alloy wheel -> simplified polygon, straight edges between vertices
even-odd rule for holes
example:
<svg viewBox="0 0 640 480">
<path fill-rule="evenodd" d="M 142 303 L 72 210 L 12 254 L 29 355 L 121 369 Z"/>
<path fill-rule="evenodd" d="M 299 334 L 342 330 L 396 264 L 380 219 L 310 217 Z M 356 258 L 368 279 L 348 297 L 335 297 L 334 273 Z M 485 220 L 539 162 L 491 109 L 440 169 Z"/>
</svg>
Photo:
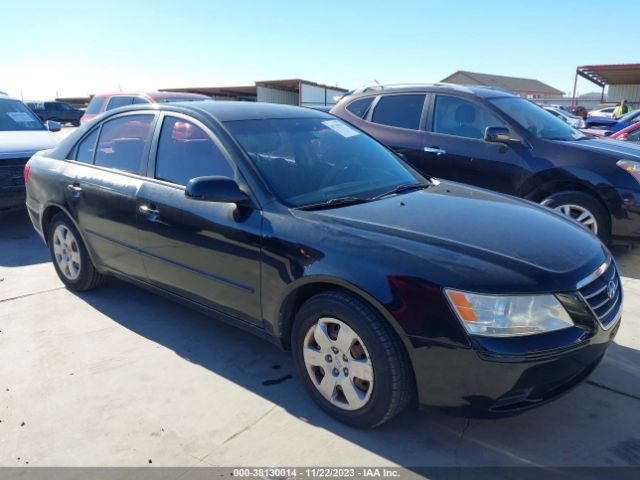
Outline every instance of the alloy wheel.
<svg viewBox="0 0 640 480">
<path fill-rule="evenodd" d="M 67 226 L 60 224 L 55 228 L 53 236 L 53 250 L 56 262 L 64 277 L 71 281 L 75 281 L 79 277 L 81 268 L 81 258 L 78 243 L 74 235 Z"/>
<path fill-rule="evenodd" d="M 345 323 L 335 318 L 324 317 L 319 319 L 317 323 L 310 327 L 305 336 L 303 348 L 303 356 L 306 369 L 315 387 L 324 398 L 338 408 L 351 411 L 364 407 L 370 399 L 373 390 L 374 374 L 373 366 L 365 344 L 355 331 Z"/>
<path fill-rule="evenodd" d="M 596 219 L 592 212 L 582 206 L 573 204 L 564 204 L 551 207 L 555 210 L 571 218 L 579 223 L 588 230 L 597 235 L 598 231 L 598 227 Z M 542 202 L 542 206 L 548 206 L 552 201 L 550 198 Z"/>
</svg>

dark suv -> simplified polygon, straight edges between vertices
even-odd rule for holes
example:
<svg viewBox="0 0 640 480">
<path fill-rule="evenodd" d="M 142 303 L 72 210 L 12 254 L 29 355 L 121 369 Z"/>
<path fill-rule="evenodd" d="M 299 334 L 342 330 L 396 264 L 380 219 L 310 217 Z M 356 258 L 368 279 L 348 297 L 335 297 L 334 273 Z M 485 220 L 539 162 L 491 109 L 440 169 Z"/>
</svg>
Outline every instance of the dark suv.
<svg viewBox="0 0 640 480">
<path fill-rule="evenodd" d="M 69 123 L 75 126 L 79 126 L 80 122 L 80 118 L 84 115 L 84 111 L 77 109 L 66 103 L 62 102 L 26 102 L 26 105 L 44 122 L 50 120 L 56 121 L 62 123 Z"/>
<path fill-rule="evenodd" d="M 640 239 L 640 147 L 610 140 L 589 138 L 529 101 L 505 92 L 484 87 L 467 87 L 443 84 L 412 86 L 379 86 L 352 92 L 341 99 L 330 112 L 363 130 L 404 156 L 409 162 L 424 174 L 474 185 L 520 197 L 548 206 L 572 217 L 605 241 L 611 238 L 618 240 Z"/>
</svg>

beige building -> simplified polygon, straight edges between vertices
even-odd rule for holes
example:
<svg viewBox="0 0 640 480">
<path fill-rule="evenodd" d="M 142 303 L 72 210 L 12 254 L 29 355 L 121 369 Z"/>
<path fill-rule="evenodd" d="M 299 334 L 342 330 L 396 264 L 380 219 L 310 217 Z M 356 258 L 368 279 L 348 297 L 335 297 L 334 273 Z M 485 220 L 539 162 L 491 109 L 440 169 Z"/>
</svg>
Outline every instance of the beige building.
<svg viewBox="0 0 640 480">
<path fill-rule="evenodd" d="M 489 74 L 478 73 L 466 71 L 457 71 L 440 82 L 464 85 L 477 85 L 500 89 L 514 93 L 524 98 L 535 99 L 555 98 L 564 96 L 563 92 L 535 79 L 530 79 Z"/>
</svg>

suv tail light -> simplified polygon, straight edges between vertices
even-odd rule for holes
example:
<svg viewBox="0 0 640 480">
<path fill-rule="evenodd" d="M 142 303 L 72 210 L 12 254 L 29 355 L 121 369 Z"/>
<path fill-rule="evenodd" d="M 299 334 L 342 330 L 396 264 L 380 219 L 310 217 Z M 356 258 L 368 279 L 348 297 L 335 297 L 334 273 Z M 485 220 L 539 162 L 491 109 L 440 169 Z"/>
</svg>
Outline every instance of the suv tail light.
<svg viewBox="0 0 640 480">
<path fill-rule="evenodd" d="M 23 174 L 24 176 L 24 182 L 26 186 L 28 179 L 30 171 L 30 169 L 29 160 L 25 165 Z"/>
</svg>

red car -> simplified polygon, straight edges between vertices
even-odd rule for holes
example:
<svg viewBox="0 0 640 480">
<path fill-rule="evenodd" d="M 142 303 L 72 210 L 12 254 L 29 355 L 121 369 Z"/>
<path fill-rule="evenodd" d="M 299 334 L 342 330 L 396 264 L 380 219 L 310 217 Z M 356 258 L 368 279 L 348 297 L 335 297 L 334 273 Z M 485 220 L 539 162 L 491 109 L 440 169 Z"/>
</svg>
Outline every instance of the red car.
<svg viewBox="0 0 640 480">
<path fill-rule="evenodd" d="M 637 122 L 611 135 L 610 138 L 638 143 L 640 143 L 640 122 Z"/>
<path fill-rule="evenodd" d="M 91 100 L 84 114 L 80 119 L 80 123 L 84 124 L 92 120 L 97 116 L 102 113 L 109 110 L 127 105 L 145 103 L 165 103 L 204 100 L 210 99 L 210 97 L 200 94 L 169 92 L 141 92 L 129 93 L 118 92 L 114 93 L 105 93 L 95 95 Z"/>
</svg>

